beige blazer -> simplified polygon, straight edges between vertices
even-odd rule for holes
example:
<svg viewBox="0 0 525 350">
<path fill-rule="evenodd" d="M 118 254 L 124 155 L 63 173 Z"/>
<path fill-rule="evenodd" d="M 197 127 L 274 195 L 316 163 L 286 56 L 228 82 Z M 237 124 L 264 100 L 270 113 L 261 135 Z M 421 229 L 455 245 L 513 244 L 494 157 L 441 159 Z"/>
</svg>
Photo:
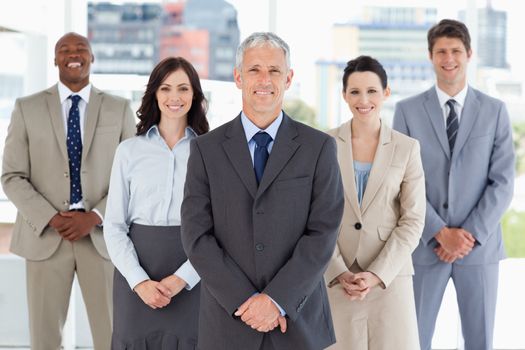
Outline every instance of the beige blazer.
<svg viewBox="0 0 525 350">
<path fill-rule="evenodd" d="M 387 287 L 397 275 L 413 275 L 411 255 L 419 241 L 424 225 L 426 203 L 425 196 L 425 185 L 418 141 L 393 130 L 382 121 L 379 140 L 371 171 L 360 207 L 358 203 L 353 165 L 350 121 L 328 132 L 336 140 L 339 166 L 341 170 L 345 195 L 344 213 L 340 229 L 337 245 L 325 275 L 326 282 L 331 285 L 336 277 L 347 270 L 356 261 L 363 270 L 375 273 Z"/>
<path fill-rule="evenodd" d="M 12 116 L 5 145 L 1 180 L 5 193 L 18 209 L 11 245 L 12 252 L 30 260 L 45 260 L 53 254 L 61 241 L 61 236 L 53 229 L 48 226 L 49 220 L 59 211 L 67 211 L 69 207 L 69 169 L 62 110 L 59 99 L 58 87 L 55 85 L 48 89 L 17 100 Z M 115 150 L 120 141 L 135 134 L 135 122 L 128 100 L 110 95 L 92 87 L 86 114 L 83 143 L 81 178 L 85 209 L 89 211 L 95 208 L 104 216 L 111 168 Z M 109 259 L 100 227 L 96 227 L 90 235 L 94 245 L 101 256 Z"/>
</svg>

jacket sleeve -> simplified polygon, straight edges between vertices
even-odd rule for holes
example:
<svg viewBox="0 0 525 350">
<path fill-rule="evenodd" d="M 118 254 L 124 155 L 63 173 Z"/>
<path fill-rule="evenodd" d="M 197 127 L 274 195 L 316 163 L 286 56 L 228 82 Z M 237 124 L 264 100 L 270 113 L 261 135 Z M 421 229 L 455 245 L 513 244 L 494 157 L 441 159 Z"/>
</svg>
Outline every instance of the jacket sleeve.
<svg viewBox="0 0 525 350">
<path fill-rule="evenodd" d="M 410 151 L 410 155 L 403 179 L 400 185 L 399 202 L 400 200 L 400 216 L 396 226 L 391 233 L 387 240 L 386 244 L 368 268 L 368 270 L 376 274 L 387 287 L 409 261 L 412 253 L 417 246 L 423 230 L 426 204 L 425 193 L 425 182 L 421 160 L 419 143 L 415 141 Z"/>
<path fill-rule="evenodd" d="M 492 234 L 498 231 L 498 226 L 503 215 L 510 204 L 513 194 L 515 157 L 512 138 L 512 131 L 509 116 L 504 104 L 502 102 L 497 119 L 495 137 L 490 158 L 490 163 L 487 176 L 487 184 L 483 193 L 480 199 L 461 226 L 475 237 L 476 241 L 481 245 L 485 244 Z"/>
<path fill-rule="evenodd" d="M 12 115 L 5 143 L 3 159 L 1 183 L 7 196 L 13 203 L 22 217 L 33 230 L 36 236 L 40 236 L 53 216 L 58 212 L 44 196 L 32 185 L 30 176 L 31 172 L 29 145 L 26 120 L 25 119 L 21 102 L 17 99 Z"/>
</svg>

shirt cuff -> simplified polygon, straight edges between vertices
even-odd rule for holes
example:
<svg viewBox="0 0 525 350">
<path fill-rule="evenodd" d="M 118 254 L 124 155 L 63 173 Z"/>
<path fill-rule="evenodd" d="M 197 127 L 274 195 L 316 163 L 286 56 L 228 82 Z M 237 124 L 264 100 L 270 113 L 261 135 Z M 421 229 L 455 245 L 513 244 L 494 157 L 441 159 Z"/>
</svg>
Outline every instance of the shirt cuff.
<svg viewBox="0 0 525 350">
<path fill-rule="evenodd" d="M 282 317 L 286 316 L 286 312 L 285 311 L 274 299 L 269 296 L 269 297 L 274 304 L 279 310 L 280 313 Z"/>
<path fill-rule="evenodd" d="M 93 208 L 92 211 L 98 215 L 101 221 L 101 223 L 96 226 L 100 226 L 99 227 L 103 226 L 104 220 L 104 219 L 101 213 L 95 208 Z"/>
<path fill-rule="evenodd" d="M 150 279 L 146 272 L 140 267 L 130 273 L 126 276 L 125 277 L 128 283 L 132 290 L 140 283 L 142 282 Z"/>
<path fill-rule="evenodd" d="M 185 289 L 190 290 L 200 281 L 200 277 L 194 268 L 189 260 L 188 260 L 180 266 L 174 274 L 175 275 L 180 278 L 184 280 L 186 283 Z"/>
</svg>

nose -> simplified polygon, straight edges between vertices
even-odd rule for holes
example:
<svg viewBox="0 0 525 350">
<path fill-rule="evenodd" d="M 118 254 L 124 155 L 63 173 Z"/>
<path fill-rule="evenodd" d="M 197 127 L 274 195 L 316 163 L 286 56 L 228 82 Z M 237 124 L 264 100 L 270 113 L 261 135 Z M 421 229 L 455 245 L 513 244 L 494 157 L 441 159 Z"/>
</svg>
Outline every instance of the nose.
<svg viewBox="0 0 525 350">
<path fill-rule="evenodd" d="M 265 71 L 261 70 L 259 76 L 259 82 L 264 83 L 269 83 L 271 81 L 270 77 L 270 73 L 267 71 Z"/>
</svg>

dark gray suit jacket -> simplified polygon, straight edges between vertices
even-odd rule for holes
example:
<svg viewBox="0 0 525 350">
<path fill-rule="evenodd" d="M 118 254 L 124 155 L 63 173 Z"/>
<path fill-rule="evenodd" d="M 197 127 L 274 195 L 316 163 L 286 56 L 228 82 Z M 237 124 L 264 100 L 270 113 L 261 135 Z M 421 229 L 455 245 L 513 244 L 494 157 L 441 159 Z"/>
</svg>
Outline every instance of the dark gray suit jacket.
<svg viewBox="0 0 525 350">
<path fill-rule="evenodd" d="M 182 208 L 182 239 L 184 248 L 191 262 L 202 278 L 202 285 L 198 347 L 202 350 L 259 349 L 264 334 L 253 330 L 233 314 L 240 305 L 256 292 L 265 292 L 287 312 L 288 331 L 283 335 L 277 328 L 268 334 L 276 349 L 322 349 L 334 343 L 335 339 L 323 275 L 334 249 L 343 209 L 343 192 L 334 139 L 319 131 L 299 123 L 284 115 L 261 182 L 258 188 L 240 116 L 192 142 Z"/>
</svg>

